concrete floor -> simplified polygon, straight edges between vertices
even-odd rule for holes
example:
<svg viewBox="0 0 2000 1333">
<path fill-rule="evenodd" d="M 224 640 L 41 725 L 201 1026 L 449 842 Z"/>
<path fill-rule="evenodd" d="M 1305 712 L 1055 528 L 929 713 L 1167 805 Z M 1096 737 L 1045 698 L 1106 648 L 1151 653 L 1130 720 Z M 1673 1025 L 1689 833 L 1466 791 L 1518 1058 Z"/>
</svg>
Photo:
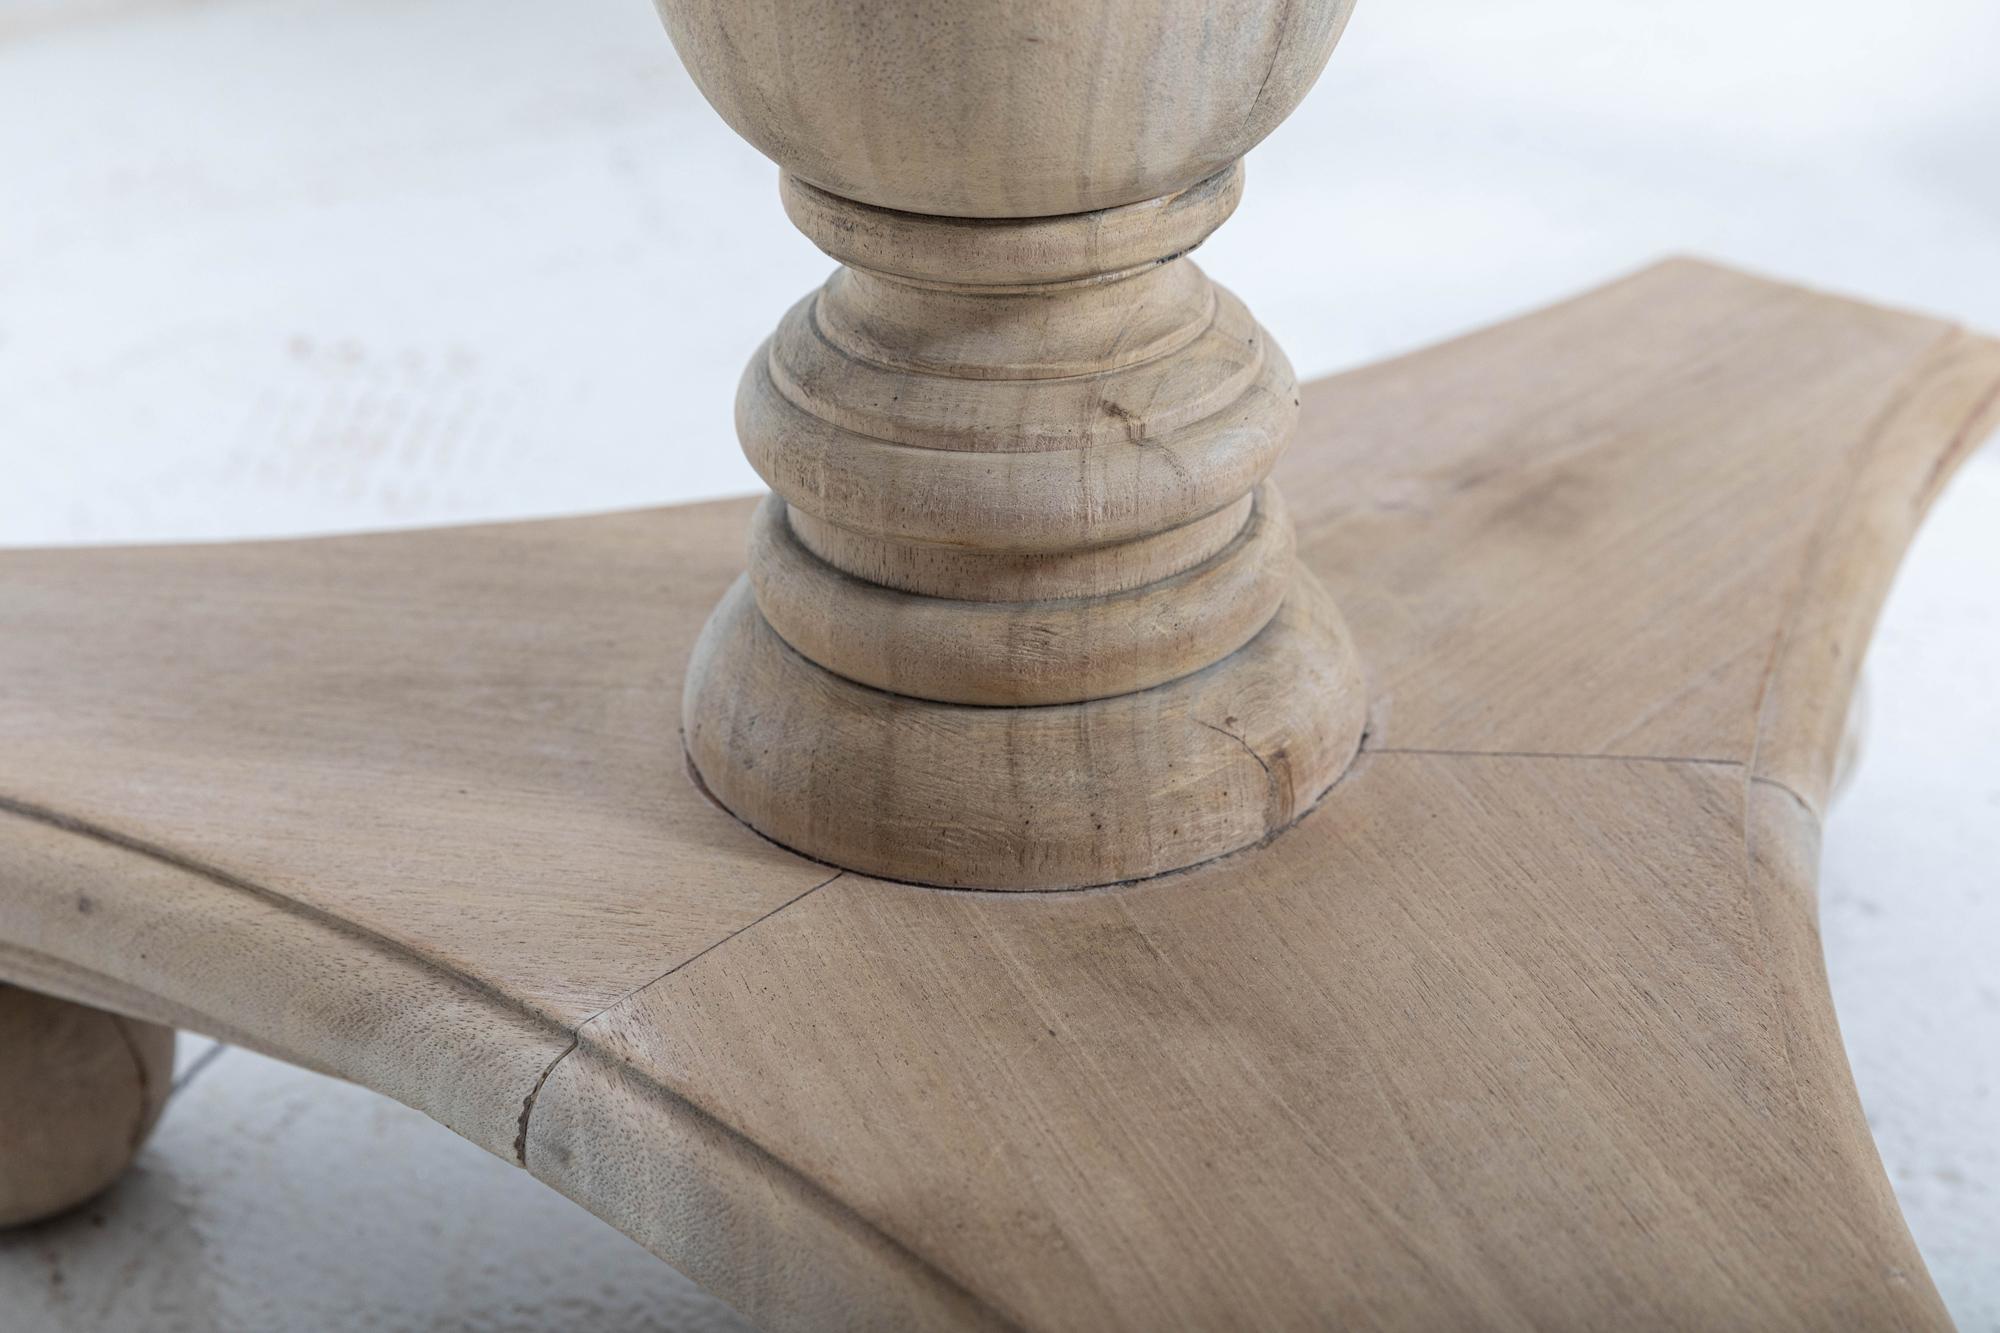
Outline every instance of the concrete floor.
<svg viewBox="0 0 2000 1333">
<path fill-rule="evenodd" d="M 299 533 L 625 506 L 751 489 L 729 422 L 731 388 L 752 347 L 828 265 L 781 218 L 772 169 L 723 130 L 684 77 L 644 0 L 0 0 L 0 543 L 165 540 Z M 1309 103 L 1252 159 L 1248 200 L 1201 261 L 1245 297 L 1308 375 L 1393 353 L 1585 286 L 1669 251 L 1690 251 L 2000 330 L 1999 8 L 1984 0 L 1887 7 L 1855 0 L 1520 0 L 1369 0 Z M 73 1218 L 0 1238 L 0 1331 L 726 1329 L 739 1321 L 610 1229 L 417 1114 L 360 1090 L 186 1036 L 181 1090 L 131 1179 Z M 2000 455 L 1973 460 L 1926 530 L 1893 596 L 1871 662 L 1873 722 L 1863 766 L 1826 832 L 1822 917 L 1836 997 L 1864 1102 L 1914 1233 L 1962 1328 L 2000 1331 L 2000 992 L 1990 961 L 2000 937 Z"/>
</svg>

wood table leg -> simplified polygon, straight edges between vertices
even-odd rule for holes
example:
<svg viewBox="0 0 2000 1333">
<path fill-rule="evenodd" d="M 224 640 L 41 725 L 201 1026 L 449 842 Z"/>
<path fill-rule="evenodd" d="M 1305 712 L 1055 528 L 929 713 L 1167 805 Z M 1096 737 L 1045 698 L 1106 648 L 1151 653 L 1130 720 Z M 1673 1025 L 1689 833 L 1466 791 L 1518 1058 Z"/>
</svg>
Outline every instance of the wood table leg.
<svg viewBox="0 0 2000 1333">
<path fill-rule="evenodd" d="M 175 1030 L 0 983 L 0 1226 L 20 1225 L 48 1218 L 86 1201 L 112 1184 L 128 1167 L 157 1122 L 171 1086 Z"/>
</svg>

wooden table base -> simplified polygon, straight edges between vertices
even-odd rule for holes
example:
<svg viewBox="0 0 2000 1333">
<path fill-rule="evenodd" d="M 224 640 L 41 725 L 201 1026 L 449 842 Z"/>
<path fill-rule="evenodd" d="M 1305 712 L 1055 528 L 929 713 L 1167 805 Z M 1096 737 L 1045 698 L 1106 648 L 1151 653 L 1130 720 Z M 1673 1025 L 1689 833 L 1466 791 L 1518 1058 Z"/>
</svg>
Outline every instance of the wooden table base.
<svg viewBox="0 0 2000 1333">
<path fill-rule="evenodd" d="M 677 708 L 695 634 L 740 569 L 753 500 L 565 520 L 251 545 L 7 552 L 0 561 L 0 977 L 61 997 L 217 1036 L 361 1082 L 422 1110 L 581 1202 L 755 1318 L 775 1326 L 1936 1328 L 1948 1323 L 1896 1209 L 1850 1083 L 1822 973 L 1812 890 L 1818 828 L 1852 681 L 1884 586 L 1927 501 L 1996 416 L 2000 347 L 1937 324 L 1678 260 L 1508 325 L 1307 387 L 1298 439 L 1278 469 L 1304 566 L 1333 592 L 1367 675 L 1369 726 L 1360 757 L 1317 810 L 1269 842 L 1189 871 L 1087 892 L 998 894 L 923 888 L 834 871 L 763 840 L 707 800 L 685 770 Z M 7 1080 L 45 1077 L 50 1057 L 9 1049 Z"/>
</svg>

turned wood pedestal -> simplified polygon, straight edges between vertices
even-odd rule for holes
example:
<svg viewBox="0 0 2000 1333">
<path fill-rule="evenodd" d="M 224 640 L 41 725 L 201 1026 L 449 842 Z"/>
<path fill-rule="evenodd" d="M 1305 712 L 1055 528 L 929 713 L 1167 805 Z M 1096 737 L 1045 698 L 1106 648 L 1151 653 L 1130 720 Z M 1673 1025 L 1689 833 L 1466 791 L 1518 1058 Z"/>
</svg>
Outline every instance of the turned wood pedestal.
<svg viewBox="0 0 2000 1333">
<path fill-rule="evenodd" d="M 1112 1 L 981 14 L 944 8 L 675 4 L 668 26 L 718 109 L 786 168 L 785 207 L 844 267 L 785 321 L 744 377 L 738 424 L 775 497 L 547 521 L 292 542 L 0 553 L 0 978 L 1 1030 L 0 1161 L 0 1222 L 46 1213 L 100 1187 L 145 1135 L 171 1026 L 197 1030 L 380 1089 L 535 1174 L 771 1327 L 1940 1328 L 1948 1323 L 1891 1197 L 1842 1057 L 1815 931 L 1814 856 L 1851 690 L 1878 601 L 1927 502 L 2000 414 L 2000 346 L 1943 325 L 1681 259 L 1422 353 L 1302 386 L 1250 315 L 1184 257 L 1236 202 L 1240 156 L 1302 96 L 1337 37 L 1345 6 L 1238 4 L 1216 24 Z"/>
</svg>

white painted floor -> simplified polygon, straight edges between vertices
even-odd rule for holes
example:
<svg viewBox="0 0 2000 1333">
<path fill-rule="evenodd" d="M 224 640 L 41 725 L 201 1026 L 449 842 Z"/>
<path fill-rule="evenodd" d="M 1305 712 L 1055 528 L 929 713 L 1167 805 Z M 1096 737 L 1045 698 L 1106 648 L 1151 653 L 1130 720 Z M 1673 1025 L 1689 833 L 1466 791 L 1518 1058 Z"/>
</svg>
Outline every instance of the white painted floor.
<svg viewBox="0 0 2000 1333">
<path fill-rule="evenodd" d="M 0 0 L 0 544 L 166 540 L 316 532 L 665 502 L 753 488 L 729 426 L 735 376 L 782 310 L 828 268 L 779 213 L 773 169 L 730 136 L 691 88 L 642 0 Z M 1365 0 L 1327 77 L 1304 108 L 1252 159 L 1248 200 L 1201 261 L 1243 295 L 1309 375 L 1409 348 L 1682 250 L 2000 330 L 2000 8 L 1988 0 L 1687 0 Z M 134 1175 L 93 1207 L 56 1224 L 0 1238 L 0 1331 L 721 1330 L 739 1323 L 621 1236 L 421 1116 L 360 1090 L 264 1060 L 184 1038 L 184 1086 Z M 1977 457 L 1934 515 L 1890 601 L 1871 664 L 1873 724 L 1861 771 L 1828 828 L 1823 931 L 1843 1026 L 1872 1123 L 1921 1249 L 1965 1330 L 2000 1330 L 2000 584 L 2000 454 Z"/>
</svg>

